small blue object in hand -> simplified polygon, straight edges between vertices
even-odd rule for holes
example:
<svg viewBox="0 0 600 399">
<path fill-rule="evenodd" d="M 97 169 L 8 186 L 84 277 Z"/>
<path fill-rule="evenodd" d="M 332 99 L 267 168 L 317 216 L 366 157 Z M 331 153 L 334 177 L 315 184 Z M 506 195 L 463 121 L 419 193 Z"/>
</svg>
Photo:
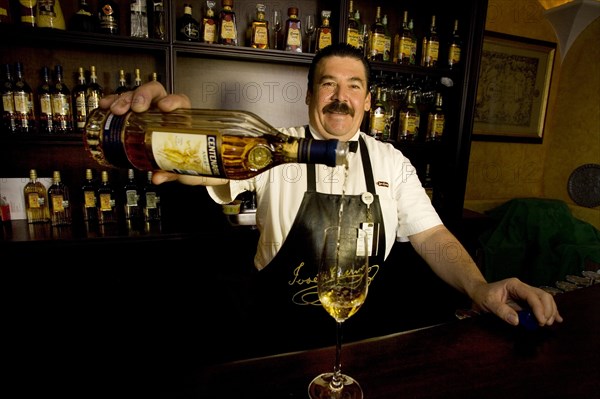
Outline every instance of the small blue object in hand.
<svg viewBox="0 0 600 399">
<path fill-rule="evenodd" d="M 532 331 L 538 329 L 539 326 L 535 317 L 530 310 L 521 310 L 516 313 L 518 313 L 519 321 L 519 326 L 523 328 L 528 331 Z"/>
</svg>

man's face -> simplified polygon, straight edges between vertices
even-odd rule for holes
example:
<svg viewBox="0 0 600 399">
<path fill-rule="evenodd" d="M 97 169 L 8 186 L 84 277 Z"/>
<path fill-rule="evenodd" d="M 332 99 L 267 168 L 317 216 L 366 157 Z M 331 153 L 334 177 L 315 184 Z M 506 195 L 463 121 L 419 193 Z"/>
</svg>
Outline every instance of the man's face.
<svg viewBox="0 0 600 399">
<path fill-rule="evenodd" d="M 364 67 L 361 61 L 352 58 L 335 56 L 322 59 L 315 70 L 313 91 L 307 93 L 306 102 L 309 107 L 310 124 L 315 128 L 327 139 L 336 138 L 343 141 L 352 138 L 360 127 L 365 111 L 370 111 L 371 97 L 367 85 L 367 80 Z"/>
</svg>

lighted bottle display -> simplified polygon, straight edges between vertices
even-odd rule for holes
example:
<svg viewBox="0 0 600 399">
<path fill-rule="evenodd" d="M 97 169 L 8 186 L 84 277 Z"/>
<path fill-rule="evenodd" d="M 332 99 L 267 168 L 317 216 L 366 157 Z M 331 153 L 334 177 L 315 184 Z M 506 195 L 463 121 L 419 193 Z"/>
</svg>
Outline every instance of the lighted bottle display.
<svg viewBox="0 0 600 399">
<path fill-rule="evenodd" d="M 436 21 L 436 17 L 437 16 L 433 15 L 431 20 L 430 29 L 428 35 L 424 37 L 423 42 L 422 57 L 422 61 L 421 65 L 427 67 L 433 67 L 437 66 L 438 59 L 439 53 L 439 39 L 437 34 Z"/>
<path fill-rule="evenodd" d="M 134 169 L 129 168 L 128 171 L 128 177 L 123 189 L 124 197 L 123 202 L 124 214 L 126 219 L 137 219 L 141 216 L 140 199 L 140 189 L 136 181 Z"/>
<path fill-rule="evenodd" d="M 200 27 L 198 21 L 193 17 L 192 12 L 193 12 L 191 4 L 184 4 L 184 12 L 182 16 L 177 19 L 177 40 L 186 41 L 200 41 Z"/>
<path fill-rule="evenodd" d="M 75 31 L 86 32 L 97 32 L 97 20 L 92 13 L 90 5 L 87 0 L 79 0 L 79 8 L 77 12 L 73 15 L 69 21 L 69 30 Z"/>
<path fill-rule="evenodd" d="M 79 66 L 78 71 L 78 77 L 77 84 L 74 86 L 72 95 L 74 102 L 74 111 L 75 129 L 77 133 L 84 133 L 88 113 L 87 112 L 86 96 L 87 92 L 87 84 L 83 68 Z"/>
<path fill-rule="evenodd" d="M 31 88 L 24 78 L 23 64 L 20 61 L 15 64 L 15 77 L 13 94 L 14 102 L 14 110 L 16 121 L 17 132 L 24 133 L 33 133 L 35 130 L 35 117 L 33 93 Z"/>
<path fill-rule="evenodd" d="M 70 225 L 72 220 L 72 214 L 69 196 L 69 188 L 62 182 L 60 172 L 54 170 L 53 175 L 52 183 L 48 189 L 49 210 L 51 223 L 52 226 L 57 226 Z"/>
<path fill-rule="evenodd" d="M 298 8 L 294 7 L 290 7 L 288 10 L 288 18 L 285 23 L 284 30 L 284 50 L 294 52 L 302 52 L 302 35 L 301 22 L 298 16 Z"/>
<path fill-rule="evenodd" d="M 385 48 L 385 29 L 381 21 L 381 7 L 377 6 L 376 9 L 376 13 L 375 22 L 371 25 L 369 39 L 369 59 L 372 61 L 383 61 L 384 54 Z"/>
<path fill-rule="evenodd" d="M 14 100 L 13 96 L 14 92 L 14 81 L 12 75 L 10 64 L 3 64 L 3 78 L 1 90 L 3 107 L 2 120 L 3 128 L 10 132 L 14 133 L 17 132 L 17 126 L 16 115 L 14 107 Z"/>
<path fill-rule="evenodd" d="M 31 169 L 29 173 L 29 180 L 25 185 L 23 190 L 24 196 L 26 216 L 28 223 L 47 223 L 50 218 L 49 214 L 47 190 L 43 183 L 39 181 L 36 169 Z"/>
<path fill-rule="evenodd" d="M 321 26 L 317 29 L 316 44 L 316 53 L 328 46 L 332 44 L 332 31 L 330 25 L 331 10 L 323 10 L 321 13 Z"/>
<path fill-rule="evenodd" d="M 251 30 L 251 47 L 256 48 L 267 49 L 270 47 L 269 40 L 269 26 L 265 16 L 266 10 L 266 6 L 263 4 L 256 4 L 256 17 L 252 23 Z"/>
<path fill-rule="evenodd" d="M 148 27 L 147 2 L 146 0 L 133 0 L 130 4 L 130 37 L 149 38 Z"/>
<path fill-rule="evenodd" d="M 217 22 L 215 19 L 215 14 L 214 9 L 216 2 L 212 0 L 207 0 L 206 3 L 207 7 L 205 15 L 202 20 L 201 35 L 201 42 L 209 44 L 217 43 Z"/>
<path fill-rule="evenodd" d="M 99 102 L 103 95 L 103 89 L 101 85 L 97 81 L 96 67 L 92 64 L 90 67 L 90 79 L 88 85 L 86 89 L 86 103 L 88 116 L 90 112 L 99 107 Z"/>
<path fill-rule="evenodd" d="M 461 57 L 461 40 L 458 29 L 458 20 L 455 20 L 451 38 L 448 50 L 448 65 L 451 69 L 460 63 Z"/>
<path fill-rule="evenodd" d="M 348 19 L 346 35 L 346 43 L 351 45 L 357 48 L 361 48 L 360 44 L 361 40 L 360 33 L 360 28 L 359 23 L 354 17 L 353 1 L 351 0 L 349 2 Z"/>
<path fill-rule="evenodd" d="M 41 69 L 41 82 L 37 89 L 37 97 L 39 109 L 39 113 L 38 117 L 39 123 L 39 133 L 53 133 L 53 125 L 52 121 L 53 115 L 52 108 L 51 93 L 50 68 L 44 65 Z"/>
<path fill-rule="evenodd" d="M 121 116 L 111 114 L 109 110 L 96 109 L 89 117 L 84 142 L 86 148 L 100 165 L 146 170 L 160 169 L 181 174 L 239 179 L 249 178 L 278 165 L 289 162 L 325 164 L 331 166 L 343 164 L 350 144 L 333 140 L 319 140 L 291 137 L 280 132 L 254 114 L 242 111 L 203 109 L 182 109 L 168 113 L 149 111 L 142 113 L 131 112 Z M 180 122 L 186 120 L 185 125 Z"/>
<path fill-rule="evenodd" d="M 98 24 L 99 32 L 112 35 L 119 35 L 119 26 L 120 20 L 119 5 L 115 1 L 111 0 L 102 0 L 98 2 Z"/>
<path fill-rule="evenodd" d="M 107 171 L 101 171 L 101 181 L 97 188 L 98 210 L 98 223 L 102 224 L 115 223 L 117 222 L 116 199 L 115 191 L 109 179 L 109 175 Z"/>
<path fill-rule="evenodd" d="M 61 65 L 56 65 L 54 73 L 54 84 L 51 91 L 51 96 L 53 116 L 53 127 L 54 133 L 72 133 L 73 129 L 72 98 L 71 92 L 67 85 L 64 83 L 63 76 L 63 70 Z"/>
<path fill-rule="evenodd" d="M 222 0 L 222 9 L 219 15 L 218 41 L 220 44 L 238 46 L 237 28 L 236 15 L 233 9 L 233 0 Z"/>
<path fill-rule="evenodd" d="M 37 3 L 36 23 L 38 28 L 47 28 L 65 30 L 66 26 L 65 21 L 59 0 L 38 0 Z"/>
<path fill-rule="evenodd" d="M 141 199 L 144 221 L 149 222 L 157 222 L 161 220 L 161 208 L 159 187 L 152 182 L 153 171 L 147 171 L 145 186 L 143 186 Z"/>
<path fill-rule="evenodd" d="M 93 222 L 98 220 L 97 195 L 97 185 L 93 177 L 93 173 L 92 169 L 85 169 L 85 179 L 81 189 L 82 195 L 82 202 L 83 220 L 86 222 Z"/>
<path fill-rule="evenodd" d="M 442 108 L 442 97 L 439 91 L 436 95 L 435 105 L 434 109 L 430 112 L 428 116 L 428 120 L 426 140 L 432 142 L 441 140 L 443 135 L 445 124 L 445 117 L 444 112 Z"/>
</svg>

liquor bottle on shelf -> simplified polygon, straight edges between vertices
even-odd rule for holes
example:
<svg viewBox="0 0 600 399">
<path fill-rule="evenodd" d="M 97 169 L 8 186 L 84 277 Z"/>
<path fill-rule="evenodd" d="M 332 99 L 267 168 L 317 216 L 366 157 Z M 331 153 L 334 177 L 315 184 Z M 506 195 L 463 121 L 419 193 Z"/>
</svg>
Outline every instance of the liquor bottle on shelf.
<svg viewBox="0 0 600 399">
<path fill-rule="evenodd" d="M 256 16 L 252 23 L 251 28 L 251 34 L 250 47 L 257 48 L 266 49 L 270 48 L 269 37 L 269 27 L 268 22 L 265 15 L 266 11 L 266 6 L 263 4 L 256 4 Z"/>
<path fill-rule="evenodd" d="M 103 89 L 101 85 L 97 81 L 96 67 L 92 64 L 90 67 L 90 78 L 89 83 L 86 89 L 86 103 L 88 115 L 95 109 L 99 107 L 99 102 L 103 95 Z"/>
<path fill-rule="evenodd" d="M 392 41 L 390 33 L 389 34 L 388 23 L 387 14 L 384 14 L 382 18 L 382 24 L 384 28 L 384 44 L 383 61 L 390 61 L 392 57 L 391 52 L 391 43 Z"/>
<path fill-rule="evenodd" d="M 410 60 L 409 64 L 412 65 L 416 65 L 417 63 L 417 58 L 418 42 L 416 34 L 414 32 L 414 20 L 411 18 L 409 21 L 409 29 L 410 35 L 412 39 L 411 44 L 412 44 L 410 52 Z"/>
<path fill-rule="evenodd" d="M 50 68 L 44 65 L 41 69 L 41 82 L 37 90 L 37 98 L 39 106 L 39 132 L 42 133 L 49 134 L 53 133 L 53 125 L 52 121 L 53 117 L 51 95 L 51 91 L 52 85 L 50 81 Z"/>
<path fill-rule="evenodd" d="M 135 70 L 134 85 L 132 89 L 134 90 L 142 85 L 141 73 L 139 68 L 135 68 Z"/>
<path fill-rule="evenodd" d="M 152 25 L 151 30 L 152 34 L 152 38 L 162 40 L 166 40 L 166 34 L 167 30 L 166 25 L 166 16 L 164 8 L 163 0 L 156 0 L 153 2 Z"/>
<path fill-rule="evenodd" d="M 97 184 L 93 178 L 93 174 L 92 169 L 85 169 L 85 179 L 81 189 L 83 197 L 82 205 L 83 217 L 84 222 L 97 222 L 98 218 L 97 195 Z"/>
<path fill-rule="evenodd" d="M 117 88 L 116 88 L 114 93 L 119 95 L 125 92 L 130 91 L 130 89 L 127 85 L 127 82 L 124 70 L 120 68 L 119 73 L 119 79 Z"/>
<path fill-rule="evenodd" d="M 399 116 L 400 124 L 399 122 L 398 141 L 414 141 L 418 139 L 420 122 L 420 113 L 416 104 L 416 95 L 413 91 L 409 89 L 406 96 L 407 101 L 400 111 Z"/>
<path fill-rule="evenodd" d="M 0 199 L 0 222 L 7 222 L 11 221 L 10 203 L 6 197 L 7 196 L 1 196 Z"/>
<path fill-rule="evenodd" d="M 146 180 L 142 190 L 141 200 L 143 212 L 143 217 L 145 222 L 159 222 L 161 219 L 161 208 L 159 187 L 152 182 L 153 171 L 147 171 Z"/>
<path fill-rule="evenodd" d="M 23 64 L 20 62 L 15 62 L 15 77 L 13 94 L 14 104 L 14 109 L 16 121 L 17 132 L 24 133 L 33 133 L 35 130 L 35 114 L 34 107 L 33 92 L 30 86 L 25 80 L 24 75 Z"/>
<path fill-rule="evenodd" d="M 116 223 L 117 219 L 116 202 L 115 191 L 109 179 L 108 171 L 101 171 L 101 182 L 97 188 L 98 208 L 98 223 L 103 224 Z"/>
<path fill-rule="evenodd" d="M 152 81 L 158 82 L 159 81 L 158 78 L 157 72 L 152 72 L 151 78 L 151 82 Z"/>
<path fill-rule="evenodd" d="M 37 26 L 36 16 L 37 8 L 37 0 L 21 0 L 17 2 L 19 5 L 20 25 L 24 27 L 32 28 Z"/>
<path fill-rule="evenodd" d="M 132 0 L 130 4 L 130 36 L 140 38 L 149 38 L 148 27 L 147 1 L 145 0 Z"/>
<path fill-rule="evenodd" d="M 118 35 L 119 31 L 120 15 L 119 6 L 116 1 L 110 0 L 100 0 L 98 3 L 98 28 L 100 33 L 112 35 Z"/>
<path fill-rule="evenodd" d="M 72 217 L 72 213 L 69 198 L 69 188 L 62 182 L 60 172 L 54 170 L 53 175 L 52 183 L 48 189 L 49 209 L 51 225 L 54 226 L 58 226 L 71 225 Z"/>
<path fill-rule="evenodd" d="M 12 24 L 13 22 L 12 17 L 11 6 L 9 0 L 0 0 L 0 24 L 5 25 Z"/>
<path fill-rule="evenodd" d="M 84 147 L 100 165 L 143 170 L 155 170 L 160 169 L 181 174 L 225 178 L 239 180 L 249 178 L 278 165 L 290 162 L 324 164 L 331 166 L 343 164 L 349 149 L 349 143 L 336 140 L 316 140 L 292 137 L 282 133 L 251 112 L 208 109 L 181 109 L 168 113 L 153 110 L 142 113 L 129 113 L 119 116 L 111 114 L 109 110 L 96 109 L 89 118 L 84 139 Z M 181 125 L 182 118 L 190 123 L 186 126 Z"/>
<path fill-rule="evenodd" d="M 177 19 L 177 40 L 184 41 L 200 41 L 200 27 L 198 21 L 193 17 L 192 12 L 192 8 L 191 4 L 184 4 L 184 14 Z"/>
<path fill-rule="evenodd" d="M 48 201 L 47 190 L 43 183 L 39 181 L 36 169 L 30 169 L 29 176 L 29 180 L 24 187 L 23 191 L 24 195 L 26 215 L 28 223 L 32 224 L 35 223 L 47 223 L 50 218 L 48 206 Z"/>
<path fill-rule="evenodd" d="M 59 0 L 37 0 L 36 19 L 37 28 L 47 28 L 65 30 L 66 26 L 64 17 Z"/>
<path fill-rule="evenodd" d="M 284 50 L 286 51 L 297 52 L 302 53 L 302 35 L 301 22 L 298 16 L 298 7 L 288 7 L 288 18 L 285 23 L 284 36 Z"/>
<path fill-rule="evenodd" d="M 135 179 L 135 174 L 134 169 L 130 168 L 129 167 L 127 181 L 124 186 L 123 190 L 124 194 L 124 199 L 123 203 L 124 209 L 124 215 L 126 220 L 139 219 L 141 214 L 140 205 L 140 189 Z"/>
<path fill-rule="evenodd" d="M 332 44 L 332 31 L 330 25 L 331 10 L 322 10 L 321 15 L 321 26 L 317 29 L 316 42 L 315 52 L 318 52 L 328 46 Z"/>
<path fill-rule="evenodd" d="M 217 3 L 213 0 L 207 0 L 206 3 L 207 8 L 204 16 L 202 20 L 201 32 L 200 41 L 207 44 L 213 44 L 217 42 L 218 33 L 217 32 L 217 22 L 215 16 L 214 8 Z"/>
<path fill-rule="evenodd" d="M 3 79 L 1 91 L 3 107 L 2 120 L 3 129 L 12 133 L 16 133 L 18 131 L 17 126 L 17 119 L 14 106 L 14 81 L 12 75 L 10 64 L 3 64 Z"/>
<path fill-rule="evenodd" d="M 421 66 L 429 67 L 433 67 L 437 66 L 439 53 L 439 39 L 437 34 L 436 21 L 436 16 L 432 15 L 430 27 L 428 35 L 424 37 L 423 41 L 422 56 L 422 61 Z"/>
<path fill-rule="evenodd" d="M 431 167 L 430 163 L 426 163 L 426 167 L 422 185 L 431 201 L 433 201 L 433 196 L 434 192 L 433 181 L 431 173 Z"/>
<path fill-rule="evenodd" d="M 78 78 L 77 83 L 74 87 L 72 93 L 74 105 L 74 109 L 75 131 L 78 133 L 82 133 L 84 132 L 88 114 L 87 109 L 86 99 L 87 89 L 87 84 L 83 67 L 78 67 Z"/>
<path fill-rule="evenodd" d="M 77 12 L 73 15 L 69 21 L 69 30 L 83 32 L 95 32 L 98 30 L 97 25 L 97 20 L 92 13 L 91 8 L 87 0 L 79 0 L 79 8 Z"/>
<path fill-rule="evenodd" d="M 369 134 L 379 140 L 381 140 L 385 129 L 385 118 L 387 111 L 385 103 L 383 101 L 382 87 L 377 85 L 375 100 L 371 108 L 370 113 L 369 130 Z"/>
<path fill-rule="evenodd" d="M 237 28 L 236 15 L 233 9 L 233 0 L 222 0 L 222 9 L 220 12 L 219 17 L 218 42 L 219 44 L 236 46 L 238 45 Z"/>
<path fill-rule="evenodd" d="M 413 41 L 414 39 L 411 34 L 409 27 L 408 15 L 408 11 L 403 11 L 403 17 L 402 26 L 398 33 L 395 36 L 394 41 L 393 62 L 405 65 L 411 65 L 411 55 L 413 47 Z"/>
<path fill-rule="evenodd" d="M 442 106 L 442 97 L 441 93 L 437 92 L 436 94 L 435 105 L 434 109 L 429 113 L 428 118 L 426 141 L 431 142 L 437 142 L 441 140 L 443 135 L 445 124 L 445 117 L 444 112 Z"/>
<path fill-rule="evenodd" d="M 457 18 L 454 22 L 454 28 L 453 26 L 452 36 L 449 44 L 448 53 L 448 65 L 452 70 L 456 65 L 460 63 L 461 57 L 461 48 L 462 44 L 458 28 L 458 21 Z"/>
<path fill-rule="evenodd" d="M 385 48 L 385 29 L 381 21 L 381 7 L 377 5 L 376 9 L 376 13 L 375 22 L 371 26 L 369 36 L 369 59 L 372 61 L 383 61 Z"/>
<path fill-rule="evenodd" d="M 54 73 L 54 84 L 51 91 L 51 96 L 53 116 L 53 123 L 54 133 L 67 134 L 73 132 L 72 96 L 70 90 L 63 80 L 63 69 L 61 65 L 56 65 Z"/>
<path fill-rule="evenodd" d="M 346 37 L 346 43 L 353 46 L 357 48 L 361 48 L 360 45 L 361 38 L 360 37 L 360 29 L 359 22 L 354 18 L 353 0 L 350 0 L 349 3 L 348 20 L 347 24 Z"/>
</svg>

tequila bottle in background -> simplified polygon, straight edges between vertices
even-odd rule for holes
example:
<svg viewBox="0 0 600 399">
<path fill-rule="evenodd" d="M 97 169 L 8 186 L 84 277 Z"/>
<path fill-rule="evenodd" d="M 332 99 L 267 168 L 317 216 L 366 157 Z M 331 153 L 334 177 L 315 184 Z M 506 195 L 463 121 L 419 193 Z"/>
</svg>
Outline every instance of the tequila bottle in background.
<svg viewBox="0 0 600 399">
<path fill-rule="evenodd" d="M 385 128 L 385 119 L 387 111 L 386 106 L 383 100 L 382 90 L 381 86 L 377 86 L 375 100 L 371 108 L 370 113 L 369 134 L 379 140 L 383 139 L 383 135 Z"/>
<path fill-rule="evenodd" d="M 37 0 L 36 19 L 37 28 L 47 28 L 65 30 L 66 26 L 64 17 L 59 0 Z"/>
<path fill-rule="evenodd" d="M 53 116 L 53 123 L 54 133 L 65 134 L 72 133 L 73 131 L 72 96 L 70 90 L 63 80 L 63 69 L 61 65 L 56 65 L 54 73 L 54 84 L 51 90 L 51 96 Z"/>
<path fill-rule="evenodd" d="M 192 12 L 193 12 L 191 4 L 184 4 L 184 14 L 177 19 L 177 40 L 186 41 L 200 41 L 200 27 L 198 21 L 193 17 Z"/>
<path fill-rule="evenodd" d="M 53 133 L 53 125 L 52 121 L 53 115 L 52 109 L 51 92 L 50 69 L 46 66 L 41 67 L 41 82 L 37 89 L 37 99 L 39 107 L 39 132 L 47 134 Z"/>
<path fill-rule="evenodd" d="M 109 179 L 109 175 L 107 171 L 101 171 L 101 181 L 97 189 L 98 207 L 98 224 L 108 224 L 117 222 L 116 198 L 114 189 Z"/>
<path fill-rule="evenodd" d="M 36 16 L 37 10 L 37 0 L 18 0 L 19 7 L 20 25 L 28 28 L 32 28 L 37 26 Z"/>
<path fill-rule="evenodd" d="M 422 61 L 421 66 L 429 67 L 433 67 L 437 66 L 439 53 L 439 38 L 437 34 L 436 21 L 436 16 L 432 15 L 430 27 L 428 35 L 425 36 L 423 40 L 422 57 Z"/>
<path fill-rule="evenodd" d="M 3 129 L 12 133 L 17 133 L 17 119 L 15 111 L 13 93 L 14 95 L 14 82 L 10 64 L 3 64 L 3 78 L 1 90 L 3 107 L 2 120 Z"/>
<path fill-rule="evenodd" d="M 136 68 L 135 70 L 134 83 L 132 90 L 134 90 L 142 85 L 141 73 L 139 68 Z"/>
<path fill-rule="evenodd" d="M 389 32 L 387 15 L 385 13 L 382 18 L 382 24 L 384 28 L 384 44 L 383 61 L 390 61 L 392 57 L 391 52 L 391 44 L 392 40 L 391 36 Z"/>
<path fill-rule="evenodd" d="M 83 219 L 86 222 L 96 222 L 98 219 L 97 194 L 97 185 L 93 177 L 92 169 L 85 169 L 85 179 L 81 189 L 83 199 L 82 203 Z"/>
<path fill-rule="evenodd" d="M 284 28 L 284 50 L 286 51 L 297 52 L 302 53 L 302 35 L 301 22 L 298 16 L 298 7 L 289 7 L 288 10 L 288 18 L 285 23 Z"/>
<path fill-rule="evenodd" d="M 348 20 L 347 24 L 346 37 L 346 43 L 360 49 L 360 44 L 361 40 L 360 35 L 360 28 L 359 23 L 354 16 L 353 1 L 351 0 L 349 2 Z"/>
<path fill-rule="evenodd" d="M 383 61 L 384 54 L 385 48 L 385 29 L 381 21 L 381 7 L 377 5 L 376 9 L 376 13 L 375 22 L 371 25 L 369 37 L 369 59 L 372 61 Z"/>
<path fill-rule="evenodd" d="M 90 5 L 87 0 L 79 0 L 79 8 L 77 12 L 73 15 L 69 21 L 69 30 L 83 32 L 97 32 L 97 20 L 93 14 Z"/>
<path fill-rule="evenodd" d="M 411 18 L 409 21 L 409 30 L 412 40 L 411 42 L 412 44 L 410 52 L 410 65 L 416 65 L 417 63 L 417 54 L 418 42 L 416 34 L 414 32 L 414 20 Z"/>
<path fill-rule="evenodd" d="M 416 93 L 409 89 L 406 96 L 407 102 L 401 109 L 399 113 L 399 118 L 400 122 L 399 124 L 398 141 L 415 141 L 418 137 L 420 121 L 420 113 L 417 107 L 416 100 Z"/>
<path fill-rule="evenodd" d="M 90 68 L 90 78 L 89 83 L 86 89 L 86 103 L 88 115 L 95 109 L 99 107 L 99 102 L 103 95 L 103 89 L 101 85 L 97 81 L 96 67 L 93 64 Z"/>
<path fill-rule="evenodd" d="M 269 41 L 269 29 L 268 22 L 265 17 L 266 7 L 264 4 L 256 4 L 256 14 L 255 18 L 252 23 L 251 28 L 251 47 L 256 48 L 266 49 L 270 48 Z"/>
<path fill-rule="evenodd" d="M 71 225 L 72 217 L 72 213 L 69 198 L 69 188 L 62 182 L 60 172 L 54 170 L 53 175 L 52 183 L 48 189 L 49 208 L 51 224 L 53 226 L 58 226 Z"/>
<path fill-rule="evenodd" d="M 433 201 L 433 196 L 434 192 L 433 181 L 431 173 L 431 167 L 430 163 L 426 163 L 426 167 L 422 185 L 431 201 Z"/>
<path fill-rule="evenodd" d="M 146 0 L 133 0 L 130 4 L 130 37 L 149 38 L 148 27 L 147 2 Z"/>
<path fill-rule="evenodd" d="M 153 72 L 151 76 L 151 81 L 159 82 L 158 81 L 158 77 L 157 72 Z"/>
<path fill-rule="evenodd" d="M 98 3 L 98 28 L 100 33 L 108 34 L 113 35 L 118 35 L 119 31 L 120 15 L 119 6 L 116 1 L 110 0 L 100 0 Z"/>
<path fill-rule="evenodd" d="M 403 13 L 403 17 L 402 26 L 398 33 L 395 36 L 394 41 L 393 62 L 401 64 L 408 65 L 411 63 L 411 54 L 413 46 L 413 38 L 410 32 L 409 26 L 408 15 L 408 11 L 405 10 Z"/>
<path fill-rule="evenodd" d="M 216 3 L 214 0 L 206 0 L 206 11 L 204 16 L 202 20 L 201 33 L 200 42 L 208 44 L 212 44 L 217 42 L 218 32 L 217 34 L 218 26 L 215 16 L 214 8 Z"/>
<path fill-rule="evenodd" d="M 99 164 L 106 166 L 152 170 L 161 169 L 181 174 L 236 179 L 247 179 L 282 163 L 304 163 L 325 164 L 331 166 L 344 164 L 350 144 L 336 140 L 315 140 L 288 136 L 282 133 L 251 112 L 208 109 L 181 109 L 168 113 L 153 110 L 140 113 L 131 112 L 118 116 L 99 108 L 90 115 L 84 139 L 85 148 Z"/>
<path fill-rule="evenodd" d="M 73 89 L 74 110 L 75 130 L 78 133 L 83 133 L 85 130 L 85 126 L 87 119 L 88 114 L 87 111 L 86 97 L 87 91 L 87 84 L 83 67 L 78 67 L 78 79 L 76 84 Z"/>
<path fill-rule="evenodd" d="M 3 222 L 10 222 L 11 220 L 10 204 L 6 197 L 7 196 L 1 196 L 0 199 L 0 221 Z"/>
<path fill-rule="evenodd" d="M 0 25 L 5 25 L 12 24 L 13 22 L 12 17 L 11 6 L 9 0 L 0 0 Z"/>
<path fill-rule="evenodd" d="M 448 65 L 452 70 L 456 65 L 460 63 L 461 55 L 461 40 L 458 28 L 458 20 L 455 20 L 451 38 L 448 49 Z"/>
<path fill-rule="evenodd" d="M 129 168 L 128 171 L 128 178 L 125 184 L 123 189 L 124 197 L 123 206 L 124 204 L 124 214 L 126 220 L 139 219 L 141 214 L 140 205 L 140 190 L 137 183 L 135 179 L 135 174 L 134 169 Z"/>
<path fill-rule="evenodd" d="M 29 180 L 24 187 L 23 191 L 24 195 L 26 215 L 28 223 L 47 223 L 50 218 L 48 206 L 47 188 L 39 181 L 36 169 L 31 169 L 29 173 Z"/>
<path fill-rule="evenodd" d="M 143 217 L 145 222 L 161 222 L 161 208 L 159 187 L 152 183 L 153 171 L 147 171 L 146 177 L 146 181 L 143 187 L 142 192 L 141 200 L 143 211 Z"/>
<path fill-rule="evenodd" d="M 119 78 L 117 87 L 115 90 L 115 94 L 119 95 L 130 90 L 130 89 L 127 85 L 127 83 L 125 73 L 123 69 L 119 69 Z"/>
<path fill-rule="evenodd" d="M 318 52 L 328 46 L 332 44 L 332 31 L 330 25 L 331 10 L 323 10 L 321 13 L 321 26 L 317 29 L 316 42 L 316 46 L 315 51 Z"/>
<path fill-rule="evenodd" d="M 218 42 L 219 44 L 236 46 L 238 45 L 237 28 L 236 14 L 233 10 L 233 0 L 222 0 L 222 9 L 220 12 L 219 17 Z"/>
<path fill-rule="evenodd" d="M 436 93 L 435 106 L 433 110 L 429 113 L 428 118 L 428 123 L 427 130 L 426 141 L 433 142 L 441 141 L 443 135 L 445 124 L 445 117 L 444 112 L 442 107 L 443 103 L 442 96 L 440 92 Z"/>
<path fill-rule="evenodd" d="M 34 107 L 33 92 L 29 84 L 25 81 L 23 65 L 20 61 L 15 64 L 15 77 L 13 94 L 16 123 L 17 132 L 24 133 L 33 133 L 35 130 L 35 114 Z"/>
<path fill-rule="evenodd" d="M 150 30 L 152 38 L 162 40 L 166 40 L 166 30 L 167 32 L 166 23 L 166 17 L 163 0 L 154 0 L 153 3 L 152 22 Z"/>
</svg>

